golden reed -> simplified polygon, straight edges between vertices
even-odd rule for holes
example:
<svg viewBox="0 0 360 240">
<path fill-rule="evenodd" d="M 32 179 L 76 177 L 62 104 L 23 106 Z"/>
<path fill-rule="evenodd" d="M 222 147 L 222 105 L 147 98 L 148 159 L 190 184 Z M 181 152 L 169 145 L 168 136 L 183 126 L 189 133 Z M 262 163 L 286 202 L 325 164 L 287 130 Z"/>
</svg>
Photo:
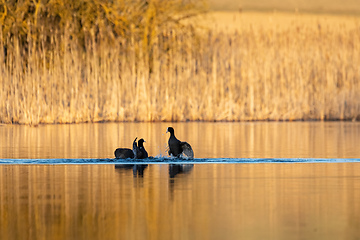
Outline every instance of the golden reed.
<svg viewBox="0 0 360 240">
<path fill-rule="evenodd" d="M 307 27 L 298 22 L 290 28 L 264 28 L 260 25 L 237 31 L 203 31 L 200 37 L 194 37 L 190 34 L 175 30 L 163 33 L 154 38 L 151 51 L 142 51 L 146 48 L 136 41 L 123 42 L 119 38 L 112 48 L 105 42 L 87 38 L 85 53 L 66 33 L 59 39 L 52 39 L 53 51 L 44 51 L 41 46 L 29 48 L 25 51 L 20 48 L 16 38 L 11 39 L 14 49 L 6 53 L 0 50 L 0 123 L 36 124 L 41 123 L 67 123 L 113 121 L 238 121 L 263 120 L 360 120 L 360 25 L 356 23 L 354 28 L 324 27 L 320 24 L 315 27 Z M 3 49 L 9 40 L 1 40 L 0 49 Z"/>
</svg>

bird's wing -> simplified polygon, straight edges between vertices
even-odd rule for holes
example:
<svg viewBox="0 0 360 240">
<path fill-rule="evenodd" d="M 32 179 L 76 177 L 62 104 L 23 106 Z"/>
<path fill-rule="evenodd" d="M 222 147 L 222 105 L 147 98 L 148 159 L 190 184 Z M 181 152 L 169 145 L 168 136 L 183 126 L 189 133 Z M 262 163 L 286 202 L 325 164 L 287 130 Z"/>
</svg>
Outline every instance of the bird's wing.
<svg viewBox="0 0 360 240">
<path fill-rule="evenodd" d="M 194 158 L 194 153 L 190 144 L 186 142 L 181 142 L 181 146 L 183 150 L 183 154 L 187 157 L 190 158 Z"/>
<path fill-rule="evenodd" d="M 137 141 L 136 143 L 137 138 L 138 137 L 136 137 L 133 142 L 133 149 L 136 148 L 137 148 Z"/>
<path fill-rule="evenodd" d="M 137 141 L 136 143 L 137 138 L 135 138 L 135 140 L 133 142 L 133 148 L 132 150 L 134 155 L 134 159 L 138 159 L 140 150 L 139 151 L 139 147 L 137 145 Z"/>
</svg>

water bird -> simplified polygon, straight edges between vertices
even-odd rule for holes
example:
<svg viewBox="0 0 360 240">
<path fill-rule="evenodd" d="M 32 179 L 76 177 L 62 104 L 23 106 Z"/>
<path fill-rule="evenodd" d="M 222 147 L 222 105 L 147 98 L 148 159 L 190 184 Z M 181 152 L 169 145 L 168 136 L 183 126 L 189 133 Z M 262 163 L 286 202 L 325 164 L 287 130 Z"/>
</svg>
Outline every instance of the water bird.
<svg viewBox="0 0 360 240">
<path fill-rule="evenodd" d="M 190 144 L 186 142 L 183 142 L 179 140 L 175 137 L 174 130 L 172 127 L 168 127 L 166 133 L 170 132 L 170 136 L 168 142 L 169 149 L 168 154 L 171 156 L 178 157 L 182 156 L 180 155 L 182 154 L 189 158 L 193 158 L 194 157 L 194 153 Z"/>
<path fill-rule="evenodd" d="M 133 142 L 133 147 L 132 149 L 126 148 L 117 148 L 114 153 L 115 157 L 115 158 L 126 159 L 124 158 L 140 159 L 147 158 L 148 156 L 148 154 L 143 145 L 143 144 L 145 141 L 144 139 L 140 139 L 137 144 L 137 141 L 136 143 L 137 138 L 137 136 Z"/>
<path fill-rule="evenodd" d="M 135 160 L 136 159 L 141 159 L 148 158 L 148 154 L 143 145 L 144 142 L 147 142 L 143 139 L 140 139 L 138 142 L 138 146 L 136 146 L 136 142 L 134 140 L 133 146 L 133 150 Z"/>
</svg>

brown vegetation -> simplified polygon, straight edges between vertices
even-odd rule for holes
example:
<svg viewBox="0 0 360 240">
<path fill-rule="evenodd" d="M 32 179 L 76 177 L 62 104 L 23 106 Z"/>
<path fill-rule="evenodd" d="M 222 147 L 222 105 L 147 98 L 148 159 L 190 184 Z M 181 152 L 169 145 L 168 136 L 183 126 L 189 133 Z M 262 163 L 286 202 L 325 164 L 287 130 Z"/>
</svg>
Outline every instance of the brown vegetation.
<svg viewBox="0 0 360 240">
<path fill-rule="evenodd" d="M 14 48 L 6 54 L 0 50 L 0 123 L 65 123 L 109 121 L 198 121 L 287 120 L 326 120 L 343 119 L 354 120 L 360 118 L 360 68 L 360 26 L 357 19 L 352 21 L 351 27 L 339 24 L 327 25 L 325 20 L 318 21 L 313 25 L 303 24 L 302 20 L 308 16 L 302 16 L 285 27 L 276 27 L 270 28 L 255 24 L 233 31 L 222 31 L 211 29 L 201 29 L 196 33 L 174 27 L 170 27 L 158 32 L 152 38 L 151 50 L 145 47 L 146 41 L 136 40 L 134 32 L 130 32 L 127 41 L 122 37 L 113 37 L 114 45 L 109 45 L 107 38 L 99 33 L 91 33 L 84 43 L 85 51 L 79 47 L 77 39 L 69 36 L 70 30 L 66 31 L 57 38 L 51 38 L 52 51 L 46 50 L 43 43 L 30 45 L 24 52 L 18 37 L 6 38 L 0 42 L 1 49 L 10 42 Z"/>
</svg>

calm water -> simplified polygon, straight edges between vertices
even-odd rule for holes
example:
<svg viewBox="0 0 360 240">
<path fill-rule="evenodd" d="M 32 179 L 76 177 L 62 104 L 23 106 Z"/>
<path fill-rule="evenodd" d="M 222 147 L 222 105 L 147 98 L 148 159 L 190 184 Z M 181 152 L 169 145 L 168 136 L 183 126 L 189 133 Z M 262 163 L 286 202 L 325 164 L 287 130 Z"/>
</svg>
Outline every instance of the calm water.
<svg viewBox="0 0 360 240">
<path fill-rule="evenodd" d="M 26 126 L 0 126 L 0 239 L 360 239 L 360 124 L 356 122 L 309 122 L 259 123 L 119 123 L 39 126 L 35 128 Z M 168 137 L 165 133 L 166 127 L 172 125 L 178 138 L 190 142 L 195 152 L 195 160 L 183 162 L 165 157 L 165 150 Z M 129 147 L 136 136 L 146 139 L 145 147 L 153 158 L 141 162 L 115 161 L 112 153 L 116 147 Z"/>
<path fill-rule="evenodd" d="M 34 127 L 14 125 L 10 126 L 0 125 L 0 159 L 80 159 L 105 159 L 114 157 L 113 152 L 118 147 L 132 147 L 132 143 L 135 137 L 146 139 L 145 147 L 150 156 L 164 156 L 169 134 L 165 133 L 168 126 L 173 126 L 175 130 L 175 135 L 181 140 L 189 142 L 192 146 L 195 153 L 195 158 L 360 158 L 359 142 L 360 138 L 360 122 L 271 122 L 227 123 L 199 123 L 110 123 L 67 125 L 49 125 Z"/>
</svg>

